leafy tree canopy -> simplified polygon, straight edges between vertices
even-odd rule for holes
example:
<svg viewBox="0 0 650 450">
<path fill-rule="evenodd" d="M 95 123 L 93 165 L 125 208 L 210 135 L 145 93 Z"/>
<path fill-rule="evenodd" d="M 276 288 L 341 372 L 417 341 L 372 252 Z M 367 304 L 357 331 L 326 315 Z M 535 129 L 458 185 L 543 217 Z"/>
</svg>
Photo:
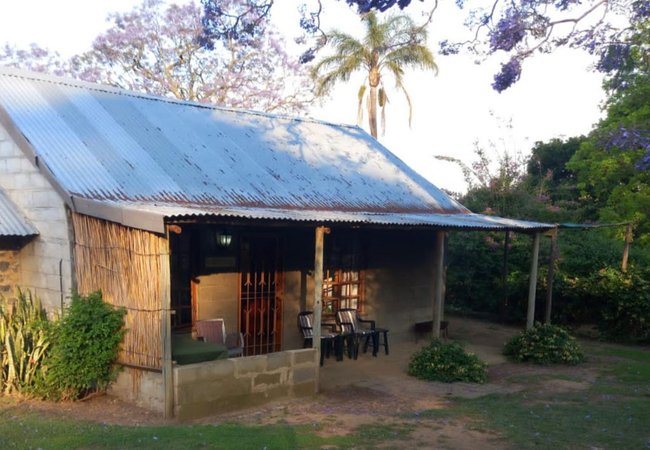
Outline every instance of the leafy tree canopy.
<svg viewBox="0 0 650 450">
<path fill-rule="evenodd" d="M 442 41 L 439 50 L 444 54 L 454 54 L 464 50 L 485 57 L 494 54 L 507 54 L 509 58 L 494 78 L 493 88 L 501 92 L 512 86 L 521 76 L 523 62 L 534 54 L 551 52 L 560 47 L 567 47 L 583 49 L 599 57 L 598 70 L 610 74 L 627 72 L 627 61 L 630 55 L 647 54 L 647 46 L 629 39 L 641 28 L 646 27 L 650 12 L 650 0 L 513 0 L 509 1 L 497 0 L 465 8 L 465 0 L 456 0 L 456 6 L 467 11 L 466 25 L 472 32 L 473 38 L 463 42 Z M 222 39 L 236 38 L 244 41 L 258 33 L 260 25 L 267 19 L 276 0 L 202 0 L 204 8 L 204 23 L 203 44 L 209 46 Z M 313 60 L 316 51 L 325 45 L 328 36 L 321 30 L 320 16 L 327 1 L 321 0 L 305 0 L 300 23 L 306 34 L 314 38 L 309 49 L 303 54 L 301 61 L 306 62 Z M 395 7 L 403 9 L 415 2 L 411 0 L 345 0 L 359 15 L 374 11 L 383 12 Z M 438 6 L 438 0 L 427 1 L 419 0 L 431 9 L 427 23 L 433 18 Z M 228 6 L 235 3 L 235 7 Z"/>
<path fill-rule="evenodd" d="M 6 46 L 0 52 L 0 64 L 59 75 L 66 75 L 92 82 L 96 82 L 127 89 L 186 100 L 206 102 L 228 106 L 269 111 L 294 112 L 304 109 L 312 100 L 311 82 L 307 68 L 294 61 L 285 51 L 286 45 L 276 28 L 266 22 L 260 32 L 243 42 L 233 38 L 221 40 L 209 50 L 197 42 L 203 30 L 201 8 L 191 3 L 183 5 L 167 4 L 160 0 L 145 0 L 141 5 L 126 13 L 115 13 L 108 16 L 112 24 L 110 29 L 96 38 L 90 51 L 67 60 L 52 52 L 34 45 L 27 50 Z M 236 0 L 224 3 L 224 5 L 242 3 Z"/>
</svg>

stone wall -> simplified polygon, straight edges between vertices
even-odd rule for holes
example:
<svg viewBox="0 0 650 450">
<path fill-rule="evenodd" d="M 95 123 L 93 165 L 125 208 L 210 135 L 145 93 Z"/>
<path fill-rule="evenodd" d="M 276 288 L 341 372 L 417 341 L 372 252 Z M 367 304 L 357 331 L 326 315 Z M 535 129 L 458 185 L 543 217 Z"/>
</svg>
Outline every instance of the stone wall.
<svg viewBox="0 0 650 450">
<path fill-rule="evenodd" d="M 316 350 L 312 349 L 286 351 L 257 356 L 215 361 L 181 366 L 175 366 L 173 375 L 174 381 L 174 416 L 181 420 L 187 420 L 248 407 L 254 407 L 278 398 L 314 395 L 318 389 L 318 363 Z"/>
<path fill-rule="evenodd" d="M 0 295 L 9 300 L 15 299 L 16 286 L 20 284 L 19 259 L 19 252 L 14 250 L 0 250 Z"/>
<path fill-rule="evenodd" d="M 48 181 L 22 152 L 2 127 L 0 127 L 0 187 L 4 189 L 11 200 L 19 207 L 35 226 L 40 234 L 20 251 L 20 280 L 22 289 L 28 289 L 38 296 L 47 309 L 59 309 L 61 302 L 61 281 L 63 281 L 63 296 L 69 296 L 72 286 L 70 248 L 68 234 L 68 225 L 64 202 Z"/>
</svg>

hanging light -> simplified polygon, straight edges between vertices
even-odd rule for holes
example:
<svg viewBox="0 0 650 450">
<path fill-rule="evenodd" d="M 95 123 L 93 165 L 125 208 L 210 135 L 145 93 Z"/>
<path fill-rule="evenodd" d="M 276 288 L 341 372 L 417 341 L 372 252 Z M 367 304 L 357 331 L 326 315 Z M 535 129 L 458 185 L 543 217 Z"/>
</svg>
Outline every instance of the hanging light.
<svg viewBox="0 0 650 450">
<path fill-rule="evenodd" d="M 225 232 L 218 232 L 217 235 L 217 241 L 221 247 L 228 247 L 231 245 L 232 241 L 232 235 L 224 231 Z"/>
</svg>

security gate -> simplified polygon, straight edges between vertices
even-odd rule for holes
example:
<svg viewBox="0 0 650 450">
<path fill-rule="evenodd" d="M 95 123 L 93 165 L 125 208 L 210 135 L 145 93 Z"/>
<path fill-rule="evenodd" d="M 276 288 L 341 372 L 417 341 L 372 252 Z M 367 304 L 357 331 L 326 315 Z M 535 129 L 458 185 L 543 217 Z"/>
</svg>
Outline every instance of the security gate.
<svg viewBox="0 0 650 450">
<path fill-rule="evenodd" d="M 278 237 L 249 235 L 251 236 L 242 236 L 241 245 L 239 304 L 240 330 L 244 336 L 244 355 L 248 356 L 264 354 L 282 350 L 283 282 L 283 273 L 280 260 L 280 243 Z"/>
</svg>

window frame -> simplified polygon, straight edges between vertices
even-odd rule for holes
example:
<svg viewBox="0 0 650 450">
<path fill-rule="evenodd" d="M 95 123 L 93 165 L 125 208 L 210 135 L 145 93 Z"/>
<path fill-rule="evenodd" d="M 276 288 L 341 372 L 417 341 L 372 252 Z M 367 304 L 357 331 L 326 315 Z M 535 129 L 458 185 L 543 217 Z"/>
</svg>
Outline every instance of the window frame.
<svg viewBox="0 0 650 450">
<path fill-rule="evenodd" d="M 325 253 L 323 273 L 323 289 L 322 293 L 323 317 L 330 318 L 335 317 L 338 310 L 345 308 L 356 308 L 359 313 L 363 313 L 365 301 L 365 243 L 358 232 L 332 232 L 325 241 Z"/>
</svg>

